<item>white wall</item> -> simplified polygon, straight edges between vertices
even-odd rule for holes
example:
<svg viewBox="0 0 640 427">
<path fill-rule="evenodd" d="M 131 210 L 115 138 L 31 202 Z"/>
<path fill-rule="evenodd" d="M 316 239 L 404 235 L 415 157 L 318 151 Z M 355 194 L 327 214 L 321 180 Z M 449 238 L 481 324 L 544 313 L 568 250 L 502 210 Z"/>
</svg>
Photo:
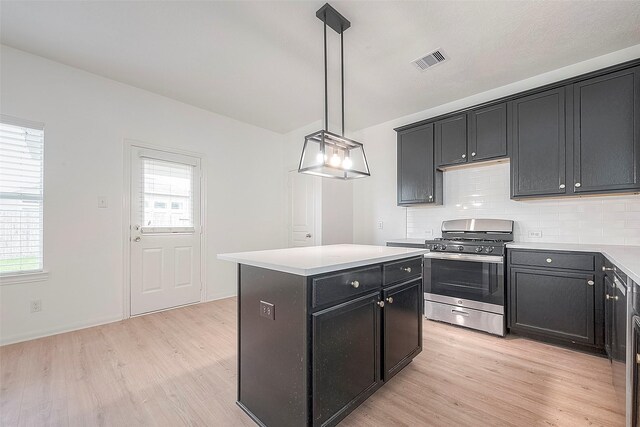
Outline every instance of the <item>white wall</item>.
<svg viewBox="0 0 640 427">
<path fill-rule="evenodd" d="M 236 265 L 216 260 L 216 253 L 286 246 L 284 159 L 284 136 L 209 112 L 7 47 L 1 46 L 0 109 L 2 114 L 45 123 L 45 186 L 44 253 L 45 267 L 50 273 L 48 281 L 0 286 L 0 344 L 120 319 L 123 314 L 123 140 L 128 139 L 202 153 L 207 177 L 207 198 L 206 297 L 211 300 L 236 293 Z M 42 299 L 42 312 L 30 314 L 29 301 Z M 97 209 L 97 196 L 107 196 L 108 209 Z"/>
<path fill-rule="evenodd" d="M 601 197 L 554 201 L 517 202 L 508 200 L 509 191 L 504 182 L 508 166 L 498 166 L 482 170 L 468 169 L 444 172 L 445 207 L 434 207 L 404 208 L 396 206 L 396 135 L 393 128 L 554 82 L 640 57 L 640 44 L 626 49 L 566 67 L 443 105 L 361 130 L 355 136 L 357 140 L 364 143 L 370 166 L 372 177 L 354 182 L 354 242 L 366 244 L 384 244 L 388 239 L 410 237 L 425 237 L 425 230 L 432 229 L 435 237 L 439 235 L 441 219 L 473 215 L 513 217 L 521 222 L 519 237 L 527 230 L 547 229 L 542 239 L 566 242 L 587 241 L 638 244 L 636 231 L 639 213 L 633 211 L 640 196 Z M 488 206 L 492 206 L 496 210 L 459 212 L 455 205 L 468 200 L 478 189 L 468 181 L 487 178 L 491 179 L 483 197 Z M 620 210 L 621 218 L 605 227 L 604 222 L 610 222 L 609 204 Z M 572 218 L 577 218 L 582 221 L 578 227 L 570 227 Z M 376 228 L 377 221 L 384 221 L 384 228 L 380 230 Z M 535 219 L 538 214 L 550 215 L 545 218 Z M 508 205 L 509 211 L 500 211 Z"/>
</svg>

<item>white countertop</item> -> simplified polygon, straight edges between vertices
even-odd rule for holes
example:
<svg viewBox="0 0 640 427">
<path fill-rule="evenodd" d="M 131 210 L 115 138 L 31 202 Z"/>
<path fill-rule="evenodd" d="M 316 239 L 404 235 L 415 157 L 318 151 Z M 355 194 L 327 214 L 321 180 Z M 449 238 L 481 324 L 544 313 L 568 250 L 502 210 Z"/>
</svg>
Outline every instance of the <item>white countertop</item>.
<svg viewBox="0 0 640 427">
<path fill-rule="evenodd" d="M 425 245 L 425 243 L 426 239 L 410 238 L 398 238 L 400 239 L 396 239 L 388 240 L 387 243 L 398 244 L 410 244 L 421 245 Z"/>
<path fill-rule="evenodd" d="M 613 264 L 625 273 L 635 282 L 640 284 L 640 246 L 609 245 L 593 244 L 546 243 L 519 242 L 507 243 L 507 248 L 533 249 L 566 251 L 589 252 L 597 252 L 601 253 Z"/>
<path fill-rule="evenodd" d="M 308 276 L 373 264 L 396 260 L 420 255 L 426 253 L 426 249 L 396 247 L 343 244 L 341 245 L 333 245 L 246 252 L 218 254 L 218 259 L 304 276 Z"/>
</svg>

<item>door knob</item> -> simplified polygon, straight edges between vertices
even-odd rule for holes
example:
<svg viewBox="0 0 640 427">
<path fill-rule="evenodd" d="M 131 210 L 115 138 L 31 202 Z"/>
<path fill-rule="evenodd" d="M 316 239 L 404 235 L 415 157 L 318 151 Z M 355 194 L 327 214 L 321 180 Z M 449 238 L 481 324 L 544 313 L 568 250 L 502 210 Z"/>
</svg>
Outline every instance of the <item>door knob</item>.
<svg viewBox="0 0 640 427">
<path fill-rule="evenodd" d="M 463 159 L 466 158 L 466 154 L 462 154 L 462 157 Z"/>
<path fill-rule="evenodd" d="M 607 300 L 611 299 L 611 296 L 609 294 L 605 294 L 605 299 Z"/>
<path fill-rule="evenodd" d="M 141 241 L 141 237 L 139 236 L 136 237 L 132 240 L 135 242 L 139 242 Z"/>
<path fill-rule="evenodd" d="M 356 289 L 359 288 L 360 284 L 357 280 L 355 280 L 350 283 L 352 287 Z"/>
<path fill-rule="evenodd" d="M 476 152 L 472 152 L 471 155 L 473 157 L 477 156 L 476 155 Z"/>
<path fill-rule="evenodd" d="M 594 285 L 594 281 L 592 280 L 588 280 L 587 283 L 589 286 L 593 286 Z"/>
<path fill-rule="evenodd" d="M 394 300 L 393 301 L 393 297 L 390 297 L 386 298 L 386 301 L 390 304 L 392 304 Z"/>
<path fill-rule="evenodd" d="M 577 188 L 581 187 L 581 183 L 577 182 L 574 186 Z"/>
<path fill-rule="evenodd" d="M 561 189 L 565 189 L 566 185 L 565 187 L 565 184 L 560 184 L 559 187 Z"/>
<path fill-rule="evenodd" d="M 412 270 L 411 267 L 401 267 L 401 271 L 402 270 L 408 273 L 411 273 Z"/>
<path fill-rule="evenodd" d="M 548 263 L 552 263 L 552 259 L 551 258 L 547 258 L 546 261 Z"/>
<path fill-rule="evenodd" d="M 380 305 L 378 306 L 382 308 L 383 306 L 384 308 L 385 302 L 383 301 L 379 301 L 378 300 L 377 305 Z"/>
</svg>

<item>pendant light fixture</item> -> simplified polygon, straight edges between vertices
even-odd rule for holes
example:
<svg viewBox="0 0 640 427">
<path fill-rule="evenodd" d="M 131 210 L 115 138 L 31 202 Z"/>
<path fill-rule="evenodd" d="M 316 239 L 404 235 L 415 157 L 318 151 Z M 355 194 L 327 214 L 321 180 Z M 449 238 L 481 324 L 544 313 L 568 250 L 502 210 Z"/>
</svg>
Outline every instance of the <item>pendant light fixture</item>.
<svg viewBox="0 0 640 427">
<path fill-rule="evenodd" d="M 324 24 L 324 113 L 325 125 L 323 129 L 306 136 L 300 161 L 298 172 L 325 177 L 343 179 L 351 179 L 370 176 L 369 169 L 364 150 L 363 144 L 344 137 L 344 63 L 343 34 L 351 25 L 348 20 L 327 3 L 315 13 Z M 327 38 L 327 25 L 340 35 L 341 65 L 341 89 L 342 123 L 341 135 L 328 131 L 328 103 Z"/>
</svg>

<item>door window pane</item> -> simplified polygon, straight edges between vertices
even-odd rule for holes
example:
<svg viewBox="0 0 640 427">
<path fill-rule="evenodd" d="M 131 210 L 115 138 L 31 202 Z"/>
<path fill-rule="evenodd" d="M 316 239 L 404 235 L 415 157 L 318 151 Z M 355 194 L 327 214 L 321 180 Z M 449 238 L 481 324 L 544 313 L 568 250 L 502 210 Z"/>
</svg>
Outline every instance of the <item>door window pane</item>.
<svg viewBox="0 0 640 427">
<path fill-rule="evenodd" d="M 142 158 L 143 166 L 143 198 L 142 202 L 143 210 L 143 227 L 193 227 L 193 166 L 185 164 L 149 158 Z"/>
</svg>

